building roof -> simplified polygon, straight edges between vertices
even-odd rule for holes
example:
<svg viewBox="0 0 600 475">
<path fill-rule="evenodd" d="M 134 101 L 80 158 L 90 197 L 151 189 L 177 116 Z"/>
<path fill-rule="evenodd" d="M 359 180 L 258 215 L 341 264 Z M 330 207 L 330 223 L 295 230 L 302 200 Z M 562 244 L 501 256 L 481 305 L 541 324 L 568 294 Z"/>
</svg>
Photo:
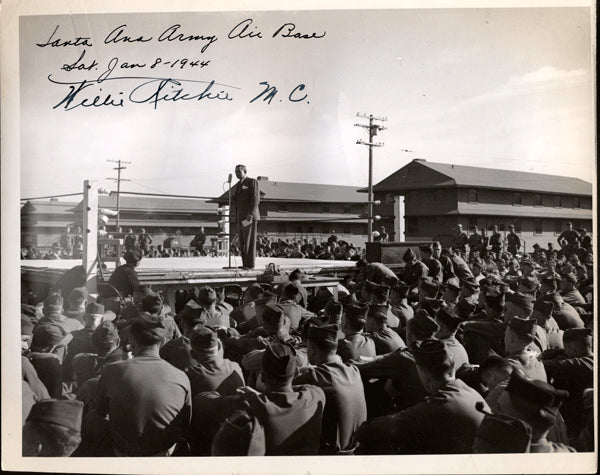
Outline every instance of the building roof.
<svg viewBox="0 0 600 475">
<path fill-rule="evenodd" d="M 360 187 L 337 185 L 301 183 L 272 181 L 261 177 L 258 181 L 261 194 L 261 200 L 270 201 L 294 201 L 317 202 L 344 203 L 365 203 L 365 196 L 358 193 Z M 228 200 L 228 191 L 215 200 L 221 202 Z M 232 193 L 235 193 L 236 183 L 232 188 Z"/>
<path fill-rule="evenodd" d="M 199 199 L 174 198 L 150 196 L 134 196 L 121 194 L 119 205 L 120 210 L 148 212 L 167 212 L 202 213 L 212 213 L 216 215 L 217 204 L 209 202 Z M 109 195 L 99 195 L 99 207 L 103 208 L 116 209 L 116 193 Z M 73 208 L 73 212 L 81 212 L 82 208 L 82 201 Z"/>
<path fill-rule="evenodd" d="M 409 191 L 426 188 L 461 187 L 492 188 L 559 194 L 570 194 L 592 196 L 592 184 L 580 179 L 553 175 L 478 167 L 431 162 L 421 159 L 416 159 L 375 185 L 373 189 L 377 192 Z"/>
<path fill-rule="evenodd" d="M 55 215 L 72 215 L 73 209 L 79 203 L 75 202 L 49 201 L 27 201 L 21 208 L 21 214 L 33 214 L 40 215 L 44 214 Z"/>
<path fill-rule="evenodd" d="M 266 216 L 261 216 L 261 220 L 276 222 L 285 222 L 289 221 L 300 222 L 313 222 L 358 223 L 363 224 L 367 223 L 367 218 L 361 218 L 358 214 L 324 213 L 308 213 L 288 212 L 268 211 Z"/>
</svg>

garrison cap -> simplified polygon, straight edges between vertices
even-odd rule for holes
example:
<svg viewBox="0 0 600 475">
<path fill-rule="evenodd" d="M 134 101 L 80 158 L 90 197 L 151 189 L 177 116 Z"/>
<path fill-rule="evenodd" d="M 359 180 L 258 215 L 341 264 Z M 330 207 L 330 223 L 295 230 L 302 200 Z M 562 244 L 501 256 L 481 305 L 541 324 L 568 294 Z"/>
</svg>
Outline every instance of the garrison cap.
<svg viewBox="0 0 600 475">
<path fill-rule="evenodd" d="M 76 287 L 71 290 L 67 298 L 69 304 L 78 306 L 82 304 L 88 297 L 88 292 L 86 287 Z"/>
<path fill-rule="evenodd" d="M 202 286 L 198 291 L 197 299 L 198 303 L 207 305 L 217 300 L 217 296 L 216 292 L 212 287 L 208 286 Z"/>
<path fill-rule="evenodd" d="M 469 320 L 472 316 L 476 309 L 476 305 L 473 304 L 468 301 L 463 299 L 457 303 L 457 312 L 459 316 L 462 320 Z"/>
<path fill-rule="evenodd" d="M 440 289 L 440 284 L 434 281 L 430 278 L 426 278 L 424 279 L 423 279 L 420 286 L 422 290 L 435 295 Z"/>
<path fill-rule="evenodd" d="M 387 298 L 389 297 L 390 287 L 386 285 L 378 284 L 374 283 L 370 283 L 370 287 L 369 288 L 370 292 L 382 298 L 388 299 Z"/>
<path fill-rule="evenodd" d="M 193 365 L 194 361 L 191 355 L 191 347 L 190 340 L 185 337 L 181 337 L 169 341 L 161 347 L 159 353 L 161 358 L 168 362 L 172 365 L 181 370 L 184 371 Z"/>
<path fill-rule="evenodd" d="M 119 334 L 118 330 L 114 324 L 110 321 L 103 321 L 94 331 L 92 335 L 92 341 L 93 345 L 102 348 L 109 346 L 115 343 L 119 340 Z"/>
<path fill-rule="evenodd" d="M 163 298 L 158 294 L 153 292 L 146 295 L 142 298 L 141 306 L 143 311 L 153 314 L 159 313 L 163 306 Z"/>
<path fill-rule="evenodd" d="M 262 357 L 262 371 L 274 379 L 286 381 L 294 376 L 296 368 L 296 351 L 291 345 L 274 339 L 267 347 Z"/>
<path fill-rule="evenodd" d="M 506 389 L 512 395 L 516 395 L 525 399 L 539 407 L 544 409 L 556 415 L 563 400 L 568 397 L 569 392 L 565 390 L 557 390 L 551 385 L 541 380 L 528 379 L 521 371 L 513 371 Z"/>
<path fill-rule="evenodd" d="M 440 299 L 437 299 L 428 297 L 424 297 L 422 301 L 421 307 L 425 310 L 432 316 L 434 316 L 442 305 L 443 305 L 444 301 Z"/>
<path fill-rule="evenodd" d="M 330 299 L 326 304 L 325 308 L 325 312 L 330 315 L 338 315 L 342 310 L 342 305 L 338 302 L 332 299 Z"/>
<path fill-rule="evenodd" d="M 446 306 L 442 306 L 438 311 L 436 315 L 437 320 L 443 323 L 447 326 L 453 330 L 457 329 L 462 322 L 462 319 L 454 312 Z"/>
<path fill-rule="evenodd" d="M 369 311 L 369 304 L 365 304 L 358 302 L 354 302 L 356 303 L 351 303 L 345 306 L 345 311 L 344 315 L 348 318 L 354 320 L 361 320 L 366 321 L 366 318 Z"/>
<path fill-rule="evenodd" d="M 124 255 L 124 258 L 127 263 L 133 263 L 138 262 L 142 259 L 143 255 L 142 251 L 138 248 L 128 250 Z"/>
<path fill-rule="evenodd" d="M 211 452 L 212 456 L 261 456 L 265 455 L 266 447 L 265 433 L 257 418 L 250 415 L 245 410 L 237 410 L 228 418 L 223 423 L 213 439 L 212 443 Z"/>
<path fill-rule="evenodd" d="M 522 288 L 529 292 L 532 292 L 536 290 L 539 286 L 539 282 L 537 278 L 529 276 L 520 279 L 518 284 L 520 289 L 521 288 Z"/>
<path fill-rule="evenodd" d="M 420 309 L 415 312 L 414 317 L 407 322 L 407 327 L 413 336 L 418 340 L 426 340 L 432 338 L 440 329 L 438 324 L 429 314 L 426 310 Z"/>
<path fill-rule="evenodd" d="M 500 414 L 486 414 L 481 423 L 477 431 L 473 447 L 473 453 L 528 453 L 530 446 L 532 430 L 530 425 L 520 419 Z"/>
<path fill-rule="evenodd" d="M 67 335 L 66 331 L 61 326 L 54 324 L 44 324 L 34 329 L 32 340 L 32 346 L 39 347 L 57 346 Z"/>
<path fill-rule="evenodd" d="M 76 400 L 68 400 L 48 399 L 40 401 L 33 405 L 26 421 L 29 422 L 46 423 L 61 426 L 76 432 L 81 432 L 81 428 L 84 402 Z"/>
<path fill-rule="evenodd" d="M 388 312 L 389 308 L 387 304 L 370 304 L 367 315 L 368 318 L 372 318 L 379 321 L 387 321 Z"/>
<path fill-rule="evenodd" d="M 143 332 L 147 332 L 158 338 L 164 338 L 167 332 L 162 318 L 158 316 L 147 314 L 149 313 L 143 313 L 132 321 L 130 327 L 130 333 L 132 334 L 143 331 Z"/>
<path fill-rule="evenodd" d="M 280 321 L 280 320 L 284 315 L 283 309 L 277 305 L 269 304 L 266 305 L 262 315 L 263 321 L 266 321 L 268 323 L 275 324 Z"/>
<path fill-rule="evenodd" d="M 338 329 L 338 325 L 328 325 L 316 326 L 310 325 L 307 332 L 307 338 L 326 341 L 334 343 L 337 343 Z"/>
<path fill-rule="evenodd" d="M 51 293 L 45 298 L 43 305 L 44 309 L 57 310 L 62 309 L 63 305 L 63 299 L 60 294 L 56 293 Z"/>
<path fill-rule="evenodd" d="M 522 310 L 528 315 L 532 313 L 534 306 L 534 300 L 528 295 L 518 292 L 506 295 L 506 301 L 510 302 L 514 305 Z"/>
<path fill-rule="evenodd" d="M 485 292 L 485 301 L 488 305 L 493 306 L 499 307 L 504 305 L 505 301 L 505 296 L 504 292 L 492 287 L 488 287 Z"/>
<path fill-rule="evenodd" d="M 446 280 L 446 281 L 442 286 L 446 288 L 452 288 L 458 291 L 459 291 L 461 287 L 459 279 L 456 277 L 451 277 Z"/>
<path fill-rule="evenodd" d="M 561 279 L 565 279 L 567 282 L 575 284 L 577 283 L 577 277 L 574 273 L 570 272 L 572 273 L 561 274 Z"/>
<path fill-rule="evenodd" d="M 104 305 L 96 303 L 97 302 L 92 302 L 87 305 L 85 309 L 86 314 L 93 315 L 97 315 L 104 314 L 105 310 L 105 309 Z"/>
<path fill-rule="evenodd" d="M 593 331 L 588 328 L 571 328 L 564 331 L 563 337 L 563 343 L 570 342 L 591 343 L 592 339 Z"/>
<path fill-rule="evenodd" d="M 403 260 L 406 261 L 410 261 L 416 259 L 416 255 L 415 254 L 411 248 L 408 248 L 404 254 L 403 256 Z"/>
<path fill-rule="evenodd" d="M 259 284 L 255 283 L 253 283 L 247 290 L 248 294 L 252 299 L 256 299 L 260 298 L 264 295 L 265 291 Z"/>
<path fill-rule="evenodd" d="M 462 287 L 464 287 L 470 290 L 475 291 L 479 289 L 480 287 L 479 283 L 476 281 L 474 277 L 469 276 L 465 279 L 463 279 L 462 283 Z"/>
<path fill-rule="evenodd" d="M 206 322 L 206 317 L 203 318 L 203 314 L 204 310 L 194 299 L 188 301 L 185 305 L 181 314 L 181 318 L 189 327 L 193 327 L 194 325 Z"/>
<path fill-rule="evenodd" d="M 441 340 L 430 339 L 420 342 L 413 342 L 411 346 L 411 351 L 414 356 L 417 365 L 421 365 L 427 367 L 437 367 L 450 362 L 450 356 L 447 347 Z"/>
<path fill-rule="evenodd" d="M 513 332 L 515 334 L 522 339 L 531 341 L 532 342 L 534 341 L 536 334 L 536 320 L 532 318 L 530 319 L 525 319 L 515 316 L 510 320 L 509 327 Z"/>
<path fill-rule="evenodd" d="M 203 350 L 214 348 L 218 343 L 218 335 L 216 331 L 211 328 L 201 324 L 194 327 L 192 332 L 190 336 L 190 343 L 193 348 Z"/>
<path fill-rule="evenodd" d="M 409 286 L 403 281 L 398 281 L 394 287 L 393 288 L 397 293 L 404 297 L 407 295 L 410 290 L 410 286 Z"/>
</svg>

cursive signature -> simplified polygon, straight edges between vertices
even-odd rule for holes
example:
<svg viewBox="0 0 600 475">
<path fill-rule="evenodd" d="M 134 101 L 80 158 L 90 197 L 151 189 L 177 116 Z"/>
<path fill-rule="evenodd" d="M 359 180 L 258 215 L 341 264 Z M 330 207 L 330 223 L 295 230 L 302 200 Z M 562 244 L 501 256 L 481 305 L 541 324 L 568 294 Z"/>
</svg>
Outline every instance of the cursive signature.
<svg viewBox="0 0 600 475">
<path fill-rule="evenodd" d="M 67 93 L 54 105 L 53 109 L 61 108 L 67 112 L 78 108 L 101 107 L 124 107 L 127 102 L 139 104 L 152 104 L 155 110 L 160 102 L 199 101 L 205 100 L 232 101 L 233 90 L 239 90 L 239 87 L 218 83 L 214 80 L 204 81 L 171 78 L 126 76 L 118 77 L 100 77 L 96 79 L 86 79 L 79 81 L 61 81 L 49 75 L 48 80 L 54 84 L 68 87 Z M 111 92 L 104 90 L 107 81 L 111 81 L 119 90 Z"/>
</svg>

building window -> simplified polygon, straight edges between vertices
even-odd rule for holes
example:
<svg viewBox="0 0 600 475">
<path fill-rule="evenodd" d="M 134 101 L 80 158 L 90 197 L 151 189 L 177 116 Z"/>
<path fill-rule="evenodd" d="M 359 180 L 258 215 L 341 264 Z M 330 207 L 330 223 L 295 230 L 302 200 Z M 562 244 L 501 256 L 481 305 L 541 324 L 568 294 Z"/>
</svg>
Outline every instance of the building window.
<svg viewBox="0 0 600 475">
<path fill-rule="evenodd" d="M 560 195 L 556 195 L 555 197 L 554 195 L 554 207 L 562 207 L 562 198 Z"/>
<path fill-rule="evenodd" d="M 313 226 L 308 226 L 308 233 L 311 234 L 315 231 L 313 231 Z"/>
<path fill-rule="evenodd" d="M 536 193 L 535 195 L 534 193 L 534 206 L 542 206 L 542 196 L 540 193 Z"/>
<path fill-rule="evenodd" d="M 322 212 L 325 213 L 330 213 L 330 206 L 323 206 L 322 208 Z"/>
<path fill-rule="evenodd" d="M 280 203 L 282 202 L 278 203 L 278 211 L 282 212 L 286 212 L 288 211 L 288 207 L 287 203 Z"/>
<path fill-rule="evenodd" d="M 515 205 L 522 205 L 522 196 L 520 192 L 513 192 L 512 197 L 512 204 Z"/>
<path fill-rule="evenodd" d="M 581 198 L 578 196 L 574 196 L 573 199 L 573 208 L 580 209 L 581 207 Z"/>
<path fill-rule="evenodd" d="M 385 195 L 385 203 L 389 204 L 393 204 L 394 202 L 394 195 L 391 193 L 389 193 Z"/>
<path fill-rule="evenodd" d="M 561 220 L 557 219 L 558 220 L 554 220 L 554 233 L 557 234 L 561 234 L 562 232 L 562 224 Z"/>
<path fill-rule="evenodd" d="M 278 233 L 286 233 L 287 227 L 286 228 L 286 223 L 278 223 L 277 225 Z"/>
<path fill-rule="evenodd" d="M 469 189 L 468 192 L 467 201 L 470 202 L 478 202 L 478 193 L 476 189 Z"/>
<path fill-rule="evenodd" d="M 348 224 L 344 226 L 343 231 L 344 234 L 350 234 L 352 233 L 351 228 L 352 227 Z"/>
<path fill-rule="evenodd" d="M 417 234 L 418 232 L 418 217 L 409 217 L 411 218 L 406 218 L 407 232 L 407 233 L 412 234 Z"/>
<path fill-rule="evenodd" d="M 345 205 L 344 204 L 343 213 L 348 214 L 352 212 L 352 208 L 351 205 Z"/>
<path fill-rule="evenodd" d="M 301 226 L 297 226 L 296 229 L 296 233 L 298 234 L 302 234 L 302 228 Z"/>
<path fill-rule="evenodd" d="M 540 235 L 543 233 L 543 229 L 542 220 L 540 219 L 535 219 L 534 222 L 534 234 L 539 235 Z"/>
<path fill-rule="evenodd" d="M 499 223 L 501 224 L 498 224 L 499 231 L 505 231 L 506 227 L 504 223 Z"/>
<path fill-rule="evenodd" d="M 470 216 L 469 219 L 469 229 L 473 227 L 478 225 L 478 220 L 476 216 Z"/>
</svg>

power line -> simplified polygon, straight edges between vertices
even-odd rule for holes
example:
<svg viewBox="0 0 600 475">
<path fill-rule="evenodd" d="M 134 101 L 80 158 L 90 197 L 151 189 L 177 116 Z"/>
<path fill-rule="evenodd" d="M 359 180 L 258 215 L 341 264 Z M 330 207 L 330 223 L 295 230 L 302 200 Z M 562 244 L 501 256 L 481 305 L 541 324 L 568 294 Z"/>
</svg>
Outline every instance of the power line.
<svg viewBox="0 0 600 475">
<path fill-rule="evenodd" d="M 79 193 L 60 194 L 56 195 L 52 195 L 39 197 L 21 198 L 20 201 L 28 201 L 46 199 L 74 196 L 81 195 L 84 193 L 82 192 L 77 192 Z"/>
</svg>

